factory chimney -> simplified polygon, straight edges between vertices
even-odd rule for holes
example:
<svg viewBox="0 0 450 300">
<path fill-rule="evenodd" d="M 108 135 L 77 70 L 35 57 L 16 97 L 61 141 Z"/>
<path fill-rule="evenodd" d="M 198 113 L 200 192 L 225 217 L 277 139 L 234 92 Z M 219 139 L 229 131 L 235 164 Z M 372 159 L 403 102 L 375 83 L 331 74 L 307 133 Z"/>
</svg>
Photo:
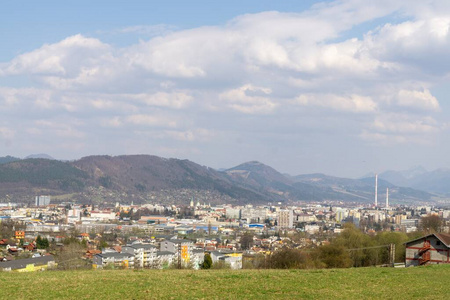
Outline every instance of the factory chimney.
<svg viewBox="0 0 450 300">
<path fill-rule="evenodd" d="M 378 203 L 377 199 L 378 195 L 377 196 L 378 182 L 378 176 L 379 175 L 375 174 L 375 207 L 378 207 Z"/>
</svg>

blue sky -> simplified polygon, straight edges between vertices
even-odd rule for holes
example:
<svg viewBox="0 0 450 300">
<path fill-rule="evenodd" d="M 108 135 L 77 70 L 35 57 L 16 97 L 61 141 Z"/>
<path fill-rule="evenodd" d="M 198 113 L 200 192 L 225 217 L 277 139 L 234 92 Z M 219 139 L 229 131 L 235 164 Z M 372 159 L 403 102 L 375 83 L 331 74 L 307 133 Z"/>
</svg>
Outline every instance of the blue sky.
<svg viewBox="0 0 450 300">
<path fill-rule="evenodd" d="M 446 149 L 450 146 L 449 128 L 450 25 L 450 4 L 446 1 L 386 1 L 342 0 L 338 1 L 103 1 L 5 1 L 0 11 L 0 134 L 0 156 L 11 155 L 22 157 L 32 153 L 46 153 L 60 159 L 74 159 L 88 155 L 151 154 L 167 157 L 185 158 L 216 168 L 231 167 L 248 160 L 259 160 L 289 174 L 321 172 L 333 175 L 356 177 L 366 173 L 421 165 L 428 169 L 450 167 Z"/>
<path fill-rule="evenodd" d="M 273 10 L 287 12 L 300 12 L 314 5 L 316 1 L 272 1 L 268 0 L 260 1 L 183 1 L 177 0 L 155 1 L 91 1 L 82 0 L 78 1 L 5 1 L 0 12 L 0 35 L 8 42 L 0 48 L 0 57 L 2 61 L 13 58 L 17 54 L 32 50 L 46 43 L 56 42 L 68 36 L 80 33 L 89 36 L 106 36 L 105 38 L 119 45 L 126 45 L 139 39 L 139 34 L 132 35 L 132 37 L 118 36 L 112 32 L 125 28 L 135 26 L 164 24 L 175 27 L 179 30 L 205 26 L 220 25 L 239 15 Z M 149 38 L 145 34 L 141 38 Z"/>
</svg>

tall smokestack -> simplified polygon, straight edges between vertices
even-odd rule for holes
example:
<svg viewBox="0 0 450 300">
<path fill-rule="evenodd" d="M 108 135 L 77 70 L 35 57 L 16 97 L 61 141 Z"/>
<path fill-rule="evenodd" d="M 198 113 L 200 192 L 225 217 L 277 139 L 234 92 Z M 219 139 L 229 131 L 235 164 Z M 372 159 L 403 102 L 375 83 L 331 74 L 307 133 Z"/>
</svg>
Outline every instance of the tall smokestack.
<svg viewBox="0 0 450 300">
<path fill-rule="evenodd" d="M 387 188 L 386 195 L 386 208 L 389 208 L 389 188 Z"/>
<path fill-rule="evenodd" d="M 378 176 L 379 175 L 375 174 L 375 207 L 378 207 L 377 195 L 378 183 Z"/>
</svg>

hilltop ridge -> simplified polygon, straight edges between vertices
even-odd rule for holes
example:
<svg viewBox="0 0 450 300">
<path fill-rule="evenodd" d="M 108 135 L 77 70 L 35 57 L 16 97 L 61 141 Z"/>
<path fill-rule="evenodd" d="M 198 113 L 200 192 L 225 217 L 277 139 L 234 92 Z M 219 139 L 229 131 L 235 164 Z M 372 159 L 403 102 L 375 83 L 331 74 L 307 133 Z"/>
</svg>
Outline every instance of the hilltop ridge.
<svg viewBox="0 0 450 300">
<path fill-rule="evenodd" d="M 83 196 L 86 201 L 93 198 L 93 192 L 99 200 L 110 201 L 118 198 L 131 201 L 136 200 L 144 202 L 155 196 L 161 197 L 161 191 L 180 191 L 196 193 L 211 192 L 213 196 L 209 196 L 211 202 L 218 203 L 227 199 L 235 203 L 259 203 L 299 201 L 322 201 L 327 200 L 338 201 L 373 202 L 374 178 L 352 179 L 335 177 L 322 174 L 311 174 L 292 176 L 282 174 L 273 168 L 258 161 L 250 161 L 228 169 L 221 171 L 184 159 L 166 158 L 150 155 L 124 155 L 118 156 L 96 155 L 69 162 L 39 158 L 17 159 L 12 157 L 0 158 L 0 199 L 10 194 L 18 199 L 30 199 L 37 194 L 57 195 L 75 193 Z M 411 188 L 402 188 L 381 179 L 379 183 L 381 197 L 383 189 L 387 187 L 391 190 L 390 198 L 394 201 L 430 201 L 432 194 Z M 108 193 L 115 197 L 107 197 Z"/>
</svg>

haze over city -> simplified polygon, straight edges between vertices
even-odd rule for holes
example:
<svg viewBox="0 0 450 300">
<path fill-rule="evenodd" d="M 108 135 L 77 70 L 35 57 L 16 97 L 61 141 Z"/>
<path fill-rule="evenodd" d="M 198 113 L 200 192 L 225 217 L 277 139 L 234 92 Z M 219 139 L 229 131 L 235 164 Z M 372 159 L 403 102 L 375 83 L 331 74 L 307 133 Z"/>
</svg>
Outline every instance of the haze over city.
<svg viewBox="0 0 450 300">
<path fill-rule="evenodd" d="M 450 145 L 449 131 L 450 109 L 449 95 L 450 1 L 350 1 L 268 1 L 224 2 L 196 1 L 194 6 L 185 1 L 129 1 L 122 3 L 107 1 L 63 3 L 58 1 L 4 3 L 0 12 L 0 34 L 3 38 L 0 54 L 0 156 L 11 155 L 21 157 L 34 153 L 46 153 L 58 159 L 75 159 L 89 155 L 151 154 L 166 157 L 184 158 L 215 168 L 228 168 L 250 160 L 262 161 L 282 172 L 293 174 L 320 172 L 340 176 L 356 177 L 389 169 L 403 170 L 420 164 L 428 170 L 450 166 L 446 151 Z"/>
</svg>

